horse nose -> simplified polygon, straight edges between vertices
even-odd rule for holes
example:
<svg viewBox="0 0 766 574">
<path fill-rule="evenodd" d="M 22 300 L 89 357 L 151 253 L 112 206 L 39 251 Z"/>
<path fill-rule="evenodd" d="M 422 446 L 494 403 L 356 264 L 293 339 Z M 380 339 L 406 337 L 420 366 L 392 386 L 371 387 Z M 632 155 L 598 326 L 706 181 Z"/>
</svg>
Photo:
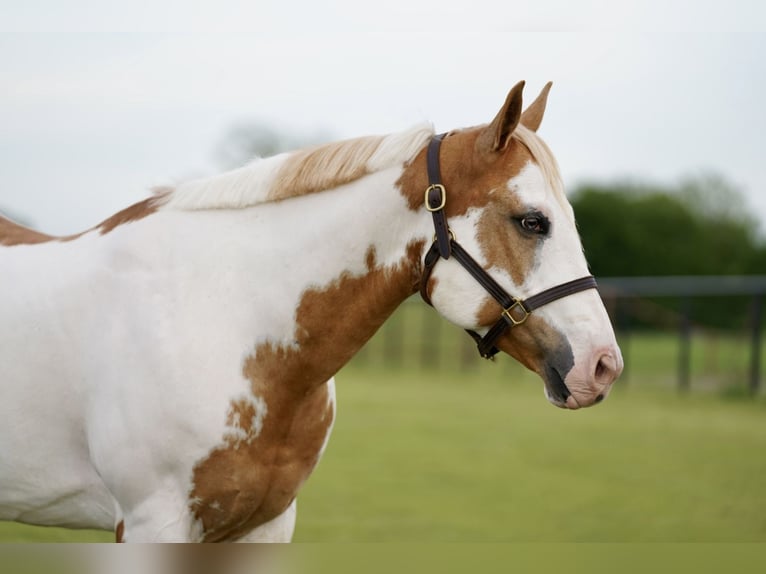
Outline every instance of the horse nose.
<svg viewBox="0 0 766 574">
<path fill-rule="evenodd" d="M 580 369 L 570 373 L 567 379 L 567 387 L 571 394 L 566 400 L 566 406 L 571 409 L 577 409 L 594 405 L 600 403 L 608 396 L 612 383 L 621 375 L 623 368 L 623 362 L 619 347 L 615 346 L 606 346 L 592 352 L 590 362 L 582 365 Z"/>
</svg>

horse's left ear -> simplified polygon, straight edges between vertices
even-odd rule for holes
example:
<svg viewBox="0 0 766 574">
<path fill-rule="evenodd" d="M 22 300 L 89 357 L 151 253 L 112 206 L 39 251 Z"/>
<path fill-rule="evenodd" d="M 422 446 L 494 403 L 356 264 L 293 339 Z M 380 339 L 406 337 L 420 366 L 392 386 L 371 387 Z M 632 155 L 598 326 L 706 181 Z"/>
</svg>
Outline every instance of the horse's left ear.
<svg viewBox="0 0 766 574">
<path fill-rule="evenodd" d="M 497 152 L 505 150 L 510 142 L 511 136 L 518 124 L 521 116 L 522 104 L 522 91 L 526 82 L 522 81 L 514 86 L 510 91 L 502 108 L 492 122 L 481 133 L 479 142 L 482 149 L 486 151 Z"/>
<path fill-rule="evenodd" d="M 537 131 L 542 121 L 546 106 L 548 94 L 552 85 L 552 82 L 548 82 L 543 88 L 541 92 L 538 96 L 521 115 L 520 123 L 529 129 L 535 132 Z"/>
</svg>

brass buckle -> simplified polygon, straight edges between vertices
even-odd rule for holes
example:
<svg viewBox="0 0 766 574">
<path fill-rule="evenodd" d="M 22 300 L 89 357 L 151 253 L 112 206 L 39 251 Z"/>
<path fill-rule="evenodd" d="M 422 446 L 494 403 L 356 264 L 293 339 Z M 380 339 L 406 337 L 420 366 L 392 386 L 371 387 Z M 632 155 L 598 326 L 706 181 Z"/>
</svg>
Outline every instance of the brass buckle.
<svg viewBox="0 0 766 574">
<path fill-rule="evenodd" d="M 427 211 L 431 212 L 440 211 L 445 207 L 446 203 L 446 191 L 444 186 L 440 184 L 431 184 L 425 191 L 425 204 Z M 433 189 L 440 190 L 441 197 L 440 206 L 431 208 L 429 201 L 429 192 Z"/>
<path fill-rule="evenodd" d="M 530 313 L 524 306 L 522 300 L 514 298 L 514 302 L 511 306 L 506 309 L 504 309 L 501 315 L 507 318 L 513 326 L 517 326 L 523 324 L 527 319 Z M 511 313 L 515 308 L 519 308 L 524 314 L 522 318 L 518 319 L 514 318 Z"/>
</svg>

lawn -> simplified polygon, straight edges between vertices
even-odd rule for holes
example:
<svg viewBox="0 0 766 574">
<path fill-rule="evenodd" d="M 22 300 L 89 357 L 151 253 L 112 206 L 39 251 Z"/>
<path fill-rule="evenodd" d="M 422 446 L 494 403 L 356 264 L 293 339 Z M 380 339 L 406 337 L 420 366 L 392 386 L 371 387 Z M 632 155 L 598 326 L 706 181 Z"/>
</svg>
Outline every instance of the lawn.
<svg viewBox="0 0 766 574">
<path fill-rule="evenodd" d="M 470 376 L 378 375 L 349 369 L 339 377 L 339 420 L 324 460 L 301 494 L 296 540 L 413 541 L 527 541 L 581 542 L 622 541 L 766 541 L 766 495 L 762 489 L 766 470 L 766 406 L 763 401 L 729 400 L 705 392 L 681 397 L 671 390 L 641 389 L 634 385 L 616 389 L 604 404 L 584 411 L 568 412 L 550 407 L 542 396 L 541 384 L 532 377 L 507 381 L 502 369 L 489 366 Z"/>
<path fill-rule="evenodd" d="M 465 372 L 421 371 L 411 368 L 383 369 L 351 364 L 338 377 L 339 412 L 334 434 L 323 460 L 300 494 L 295 541 L 436 541 L 654 542 L 766 541 L 766 494 L 762 488 L 766 470 L 766 401 L 726 398 L 717 393 L 694 392 L 681 396 L 674 389 L 640 385 L 640 372 L 631 372 L 630 383 L 616 389 L 601 406 L 571 413 L 551 407 L 544 399 L 540 381 L 508 364 L 508 358 L 496 365 L 483 364 Z M 0 541 L 112 540 L 112 534 L 43 529 L 0 523 Z"/>
</svg>

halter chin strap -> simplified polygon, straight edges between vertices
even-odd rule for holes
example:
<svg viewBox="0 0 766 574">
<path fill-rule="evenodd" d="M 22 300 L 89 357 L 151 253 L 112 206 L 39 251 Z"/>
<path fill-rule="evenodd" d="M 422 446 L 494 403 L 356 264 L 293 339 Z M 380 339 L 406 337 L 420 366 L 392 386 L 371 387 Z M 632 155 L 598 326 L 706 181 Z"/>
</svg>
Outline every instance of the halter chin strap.
<svg viewBox="0 0 766 574">
<path fill-rule="evenodd" d="M 499 352 L 495 343 L 506 330 L 523 324 L 531 312 L 540 307 L 563 297 L 597 287 L 596 280 L 592 275 L 573 280 L 545 290 L 524 300 L 509 295 L 501 285 L 493 278 L 462 248 L 449 228 L 444 210 L 446 205 L 446 190 L 441 181 L 439 154 L 440 147 L 444 134 L 432 137 L 427 152 L 427 164 L 429 185 L 425 193 L 425 207 L 432 214 L 435 231 L 435 238 L 424 259 L 424 270 L 421 280 L 420 293 L 426 303 L 432 305 L 427 289 L 429 279 L 438 260 L 454 257 L 470 274 L 503 308 L 500 317 L 483 337 L 474 331 L 465 330 L 477 343 L 478 351 L 483 358 L 490 359 Z M 565 396 L 569 395 L 568 389 Z"/>
</svg>

